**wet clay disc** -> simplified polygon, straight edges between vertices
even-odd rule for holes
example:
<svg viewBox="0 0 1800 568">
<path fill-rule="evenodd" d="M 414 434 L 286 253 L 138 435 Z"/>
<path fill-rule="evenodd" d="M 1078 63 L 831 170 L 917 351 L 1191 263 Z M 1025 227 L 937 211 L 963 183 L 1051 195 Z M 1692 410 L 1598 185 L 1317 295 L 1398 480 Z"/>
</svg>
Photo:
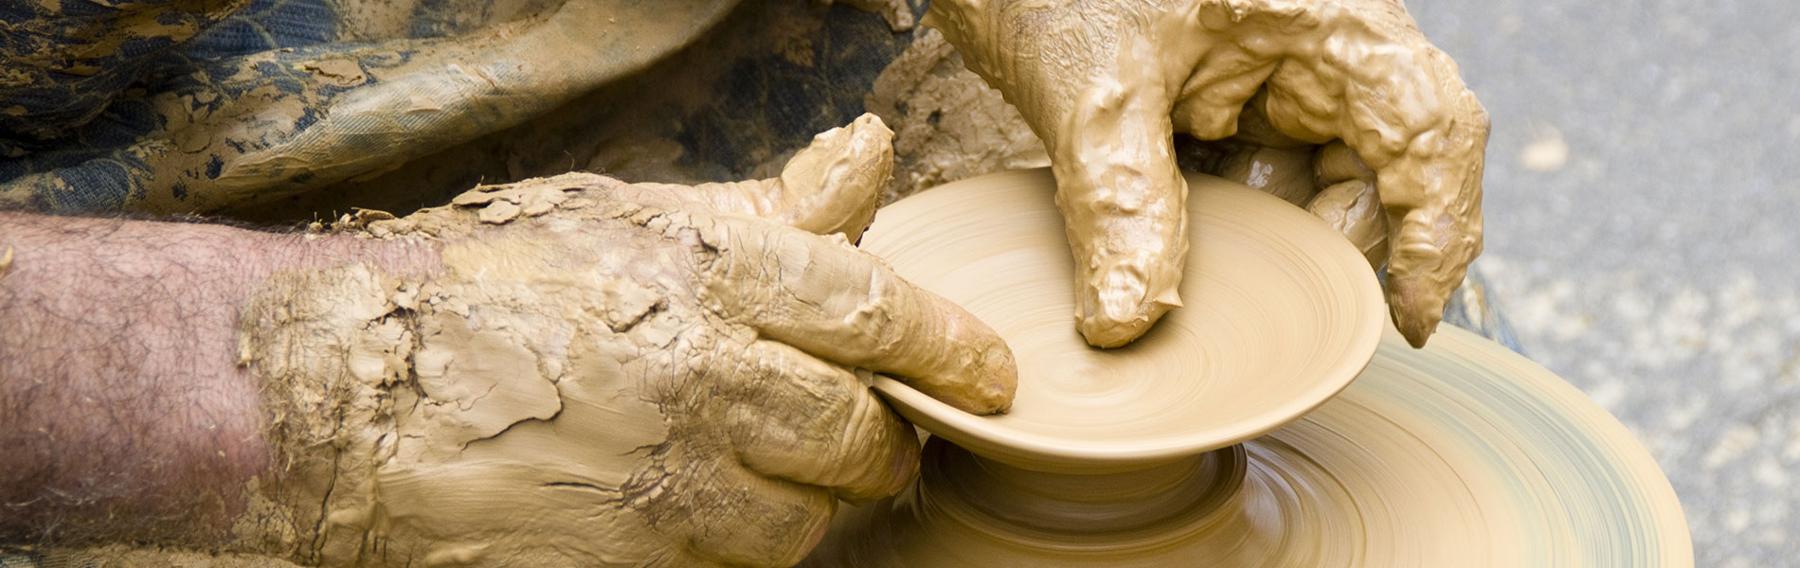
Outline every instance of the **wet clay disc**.
<svg viewBox="0 0 1800 568">
<path fill-rule="evenodd" d="M 1234 567 L 1692 567 L 1692 544 L 1677 495 L 1650 455 L 1618 421 L 1558 377 L 1522 356 L 1464 330 L 1445 327 L 1421 350 L 1413 350 L 1391 329 L 1367 370 L 1346 390 L 1304 418 L 1239 446 L 1137 471 L 1097 475 L 1042 473 L 993 463 L 936 439 L 926 444 L 920 481 L 897 497 L 843 510 L 806 566 L 933 567 L 977 566 Z"/>
<path fill-rule="evenodd" d="M 1191 251 L 1180 294 L 1185 306 L 1168 313 L 1148 334 L 1124 348 L 1104 350 L 1089 347 L 1075 330 L 1073 266 L 1050 172 L 1042 169 L 989 175 L 948 184 L 883 208 L 859 246 L 887 260 L 901 276 L 966 308 L 1004 337 L 1020 364 L 1017 397 L 1010 413 L 985 418 L 964 413 L 891 379 L 879 378 L 875 385 L 904 416 L 925 429 L 989 458 L 1045 471 L 1106 471 L 1185 457 L 1248 440 L 1306 414 L 1348 385 L 1371 358 L 1387 316 L 1378 284 L 1365 259 L 1335 231 L 1305 211 L 1266 194 L 1213 177 L 1190 175 L 1188 202 Z"/>
</svg>

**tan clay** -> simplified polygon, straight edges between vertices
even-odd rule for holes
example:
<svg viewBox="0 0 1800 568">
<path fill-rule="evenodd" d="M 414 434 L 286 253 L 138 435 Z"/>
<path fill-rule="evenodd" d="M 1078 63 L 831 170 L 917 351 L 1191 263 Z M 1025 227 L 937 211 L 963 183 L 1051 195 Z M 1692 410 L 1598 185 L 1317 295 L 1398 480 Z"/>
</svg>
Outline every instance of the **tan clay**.
<svg viewBox="0 0 1800 568">
<path fill-rule="evenodd" d="M 1205 292 L 1134 345 L 1118 351 L 1089 350 L 1036 307 L 1067 294 L 1068 259 L 1031 252 L 1057 237 L 1056 216 L 1043 194 L 1054 182 L 1040 170 L 975 178 L 906 200 L 884 210 L 863 244 L 887 257 L 902 275 L 965 306 L 1004 336 L 1018 353 L 1022 385 L 1011 415 L 981 418 L 923 403 L 899 383 L 877 383 L 898 408 L 934 434 L 924 451 L 921 481 L 900 496 L 844 513 L 807 566 L 1654 566 L 1687 567 L 1694 563 L 1687 528 L 1674 492 L 1650 456 L 1617 421 L 1549 371 L 1500 346 L 1459 329 L 1444 330 L 1428 349 L 1410 350 L 1391 325 L 1376 348 L 1382 320 L 1364 259 L 1313 218 L 1275 199 L 1204 176 L 1189 176 L 1199 264 L 1182 282 Z M 1159 433 L 1202 433 L 1213 424 L 1257 424 L 1264 415 L 1287 425 L 1237 446 L 1169 444 Z M 1336 373 L 1341 364 L 1361 373 L 1346 390 L 1301 418 L 1279 407 L 1287 400 L 1319 401 L 1287 390 L 1341 387 L 1307 373 Z M 1338 350 L 1332 333 L 1360 334 L 1368 322 L 1374 335 Z M 1211 440 L 1243 441 L 1259 433 L 1240 430 Z M 1203 327 L 1183 321 L 1218 314 Z M 1297 282 L 1328 282 L 1315 290 Z"/>
<path fill-rule="evenodd" d="M 1153 331 L 1123 350 L 1093 350 L 1062 324 L 1072 308 L 1072 262 L 1062 251 L 1061 220 L 1048 190 L 1055 183 L 1047 169 L 989 175 L 944 186 L 884 208 L 861 246 L 905 271 L 910 281 L 953 299 L 996 330 L 1019 357 L 1022 384 L 1011 412 L 1001 416 L 974 417 L 900 384 L 879 379 L 875 385 L 913 423 L 992 458 L 1039 470 L 1107 470 L 1178 458 L 1244 441 L 1301 416 L 1344 388 L 1366 364 L 1380 334 L 1382 299 L 1372 270 L 1335 231 L 1304 211 L 1263 193 L 1207 176 L 1190 176 L 1189 217 L 1198 220 L 1190 237 L 1196 257 L 1207 259 L 1182 279 L 1182 294 L 1202 304 L 1171 314 Z"/>
<path fill-rule="evenodd" d="M 960 56 L 937 29 L 925 28 L 914 34 L 913 42 L 876 79 L 864 101 L 864 107 L 895 130 L 894 149 L 896 156 L 894 178 L 883 198 L 884 204 L 957 180 L 993 172 L 1049 166 L 1049 160 L 1042 143 L 1024 123 L 1017 110 L 965 66 Z"/>
<path fill-rule="evenodd" d="M 1304 418 L 1251 442 L 1150 469 L 1104 475 L 1040 474 L 978 457 L 934 437 L 926 445 L 920 483 L 900 496 L 841 513 L 823 544 L 804 565 L 921 568 L 973 566 L 1248 567 L 1453 566 L 1620 566 L 1685 568 L 1695 565 L 1689 534 L 1676 494 L 1652 458 L 1624 426 L 1561 379 L 1504 347 L 1457 328 L 1442 330 L 1429 348 L 1413 351 L 1391 328 L 1368 369 L 1344 392 Z"/>
<path fill-rule="evenodd" d="M 970 70 L 937 29 L 928 28 L 918 33 L 905 52 L 884 70 L 865 99 L 865 107 L 895 129 L 895 177 L 882 203 L 889 203 L 933 187 L 982 174 L 1050 165 L 1042 144 L 1014 108 Z M 1316 146 L 1281 135 L 1253 105 L 1240 116 L 1237 133 L 1227 141 L 1212 143 L 1205 150 L 1227 152 L 1219 162 L 1194 164 L 1196 170 L 1258 189 L 1310 210 L 1341 231 L 1377 267 L 1387 264 L 1386 216 L 1373 192 L 1375 174 L 1341 141 Z M 1340 188 L 1321 198 L 1323 188 L 1353 180 L 1362 180 L 1368 185 Z M 1361 187 L 1368 191 L 1345 191 Z"/>
<path fill-rule="evenodd" d="M 1078 328 L 1092 345 L 1110 347 L 1130 342 L 1181 300 L 1178 291 L 1188 246 L 1182 179 L 1175 168 L 1171 140 L 1177 130 L 1207 140 L 1236 135 L 1246 105 L 1281 138 L 1315 145 L 1340 139 L 1374 170 L 1388 227 L 1389 304 L 1399 328 L 1414 345 L 1422 345 L 1438 323 L 1447 298 L 1481 248 L 1480 179 L 1488 126 L 1485 111 L 1461 83 L 1454 61 L 1428 43 L 1398 3 L 1385 0 L 1330 2 L 1183 0 L 1167 3 L 986 0 L 946 0 L 932 3 L 926 23 L 941 29 L 972 69 L 1001 91 L 1045 142 L 1059 182 L 1057 192 L 1076 266 Z"/>
<path fill-rule="evenodd" d="M 368 212 L 346 220 L 348 227 L 384 238 L 420 241 L 441 250 L 441 265 L 419 275 L 389 274 L 361 265 L 275 276 L 243 312 L 242 359 L 264 383 L 283 474 L 258 483 L 266 502 L 240 523 L 239 533 L 250 547 L 320 564 L 787 565 L 801 558 L 822 533 L 838 498 L 865 500 L 893 494 L 914 477 L 918 438 L 859 381 L 854 368 L 901 375 L 966 412 L 991 413 L 1008 407 L 1014 367 L 1007 347 L 968 313 L 893 276 L 883 264 L 838 238 L 829 240 L 748 216 L 784 219 L 820 231 L 859 235 L 889 168 L 888 131 L 871 118 L 821 136 L 776 180 L 698 188 L 628 185 L 596 176 L 573 175 L 474 190 L 449 205 L 395 220 Z"/>
</svg>

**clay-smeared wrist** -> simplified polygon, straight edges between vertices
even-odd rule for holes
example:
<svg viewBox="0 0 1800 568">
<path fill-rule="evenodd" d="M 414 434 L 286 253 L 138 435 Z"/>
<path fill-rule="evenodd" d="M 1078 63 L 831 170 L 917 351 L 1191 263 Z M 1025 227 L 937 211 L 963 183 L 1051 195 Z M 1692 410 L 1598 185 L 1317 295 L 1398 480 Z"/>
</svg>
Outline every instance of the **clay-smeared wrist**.
<svg viewBox="0 0 1800 568">
<path fill-rule="evenodd" d="M 361 494 L 353 488 L 367 481 L 376 445 L 392 434 L 392 426 L 383 422 L 379 406 L 388 400 L 388 389 L 409 371 L 406 345 L 413 337 L 408 316 L 421 281 L 441 271 L 438 242 L 420 237 L 379 240 L 341 235 L 292 236 L 269 261 L 246 271 L 247 284 L 237 323 L 238 365 L 258 389 L 271 466 L 248 484 L 249 508 L 234 522 L 235 549 L 268 553 L 305 561 L 317 561 L 330 503 Z"/>
</svg>

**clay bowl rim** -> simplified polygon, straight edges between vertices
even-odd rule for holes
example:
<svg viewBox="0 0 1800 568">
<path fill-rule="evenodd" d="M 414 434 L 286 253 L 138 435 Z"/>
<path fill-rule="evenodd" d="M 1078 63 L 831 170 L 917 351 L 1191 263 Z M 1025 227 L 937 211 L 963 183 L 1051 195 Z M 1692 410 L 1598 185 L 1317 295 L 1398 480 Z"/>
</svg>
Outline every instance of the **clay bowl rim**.
<svg viewBox="0 0 1800 568">
<path fill-rule="evenodd" d="M 1319 372 L 1311 387 L 1286 403 L 1272 406 L 1253 419 L 1197 431 L 1190 430 L 1131 443 L 1073 441 L 1010 428 L 1000 429 L 987 423 L 988 417 L 971 414 L 955 408 L 890 377 L 876 375 L 871 386 L 891 400 L 893 408 L 921 428 L 984 457 L 1022 467 L 1047 471 L 1104 472 L 1175 460 L 1249 441 L 1297 420 L 1342 392 L 1370 365 L 1379 346 L 1389 314 L 1382 288 L 1364 256 L 1337 232 L 1309 212 L 1275 196 L 1213 176 L 1187 172 L 1190 188 L 1196 179 L 1233 186 L 1270 206 L 1289 209 L 1281 215 L 1299 215 L 1332 238 L 1320 240 L 1324 247 L 1303 247 L 1321 266 L 1344 264 L 1351 272 L 1351 287 L 1329 291 L 1351 300 L 1345 303 L 1367 314 L 1344 343 L 1344 358 Z M 1041 176 L 1054 183 L 1047 168 L 990 174 L 956 182 L 929 191 L 957 191 L 953 186 L 985 179 L 996 182 L 1012 177 L 1023 183 L 1028 176 Z M 1189 263 L 1190 278 L 1197 266 Z"/>
</svg>

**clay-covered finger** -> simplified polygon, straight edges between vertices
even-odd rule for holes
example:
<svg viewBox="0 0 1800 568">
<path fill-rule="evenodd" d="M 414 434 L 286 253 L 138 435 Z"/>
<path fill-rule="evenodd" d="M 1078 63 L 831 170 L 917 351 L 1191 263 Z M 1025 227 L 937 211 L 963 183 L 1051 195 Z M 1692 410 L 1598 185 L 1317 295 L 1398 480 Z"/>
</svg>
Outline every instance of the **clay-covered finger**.
<svg viewBox="0 0 1800 568">
<path fill-rule="evenodd" d="M 1389 250 L 1387 292 L 1390 309 L 1397 328 L 1415 348 L 1423 346 L 1440 321 L 1450 294 L 1462 283 L 1468 266 L 1482 250 L 1481 198 L 1485 148 L 1489 130 L 1488 115 L 1472 94 L 1455 81 L 1443 98 L 1442 117 L 1429 129 L 1414 137 L 1399 156 L 1377 167 L 1377 194 L 1387 212 Z M 1433 48 L 1440 74 L 1454 77 L 1455 65 Z"/>
<path fill-rule="evenodd" d="M 1075 271 L 1077 329 L 1092 346 L 1117 347 L 1135 340 L 1171 309 L 1181 305 L 1178 291 L 1187 259 L 1185 183 L 1174 162 L 1172 112 L 1183 79 L 1178 74 L 1194 66 L 1181 58 L 1198 55 L 1193 44 L 1167 40 L 1179 35 L 1173 10 L 1166 19 L 1153 4 L 1126 2 L 1089 2 L 1078 7 L 1049 2 L 999 4 L 977 1 L 947 0 L 931 4 L 927 18 L 960 53 L 968 67 L 1000 91 L 1045 143 L 1058 184 L 1057 201 L 1063 213 Z M 1224 118 L 1235 121 L 1235 109 Z"/>
<path fill-rule="evenodd" d="M 1219 177 L 1244 184 L 1250 187 L 1280 198 L 1297 206 L 1304 207 L 1319 192 L 1319 186 L 1315 179 L 1313 152 L 1307 148 L 1292 148 L 1240 146 L 1224 159 L 1215 173 Z"/>
<path fill-rule="evenodd" d="M 1350 179 L 1327 187 L 1312 198 L 1306 206 L 1309 211 L 1329 224 L 1361 251 L 1373 268 L 1378 268 L 1388 259 L 1387 220 L 1372 183 L 1358 179 Z"/>
<path fill-rule="evenodd" d="M 778 178 L 780 213 L 776 219 L 786 224 L 818 234 L 839 233 L 856 242 L 872 220 L 882 192 L 892 178 L 893 159 L 892 132 L 876 115 L 864 113 L 851 124 L 816 135 L 811 144 L 789 160 Z"/>
<path fill-rule="evenodd" d="M 827 490 L 780 479 L 761 476 L 732 464 L 721 464 L 695 473 L 685 486 L 668 488 L 669 491 L 685 491 L 689 508 L 679 512 L 688 524 L 686 549 L 693 554 L 711 561 L 733 566 L 786 567 L 798 563 L 823 537 L 835 508 L 835 500 Z"/>
<path fill-rule="evenodd" d="M 830 362 L 892 374 L 923 392 L 960 409 L 977 414 L 991 414 L 1009 408 L 1016 385 L 1016 367 L 1010 350 L 997 334 L 961 307 L 902 280 L 884 263 L 842 241 L 750 219 L 719 218 L 707 245 L 717 250 L 716 259 L 705 268 L 704 295 L 709 306 L 722 315 L 756 329 L 764 337 L 786 343 Z"/>
<path fill-rule="evenodd" d="M 1069 125 L 1052 143 L 1052 167 L 1057 179 L 1057 205 L 1064 215 L 1066 232 L 1075 264 L 1077 328 L 1090 345 L 1117 348 L 1138 338 L 1169 310 L 1180 306 L 1179 288 L 1187 257 L 1186 183 L 1175 163 L 1169 101 L 1155 90 L 1122 90 L 1120 85 L 1101 85 L 1079 98 Z"/>
<path fill-rule="evenodd" d="M 856 241 L 872 220 L 881 193 L 891 178 L 893 161 L 892 132 L 875 114 L 864 114 L 848 125 L 817 134 L 809 145 L 789 160 L 778 177 L 749 181 L 700 184 L 692 187 L 667 184 L 634 184 L 636 190 L 655 194 L 663 200 L 694 201 L 712 211 L 761 217 L 818 234 L 841 234 Z"/>
<path fill-rule="evenodd" d="M 894 495 L 915 477 L 920 447 L 914 431 L 871 392 L 850 370 L 828 363 L 781 343 L 761 339 L 742 351 L 739 381 L 749 381 L 748 403 L 735 404 L 730 411 L 731 432 L 739 459 L 753 471 L 834 490 L 839 497 L 854 501 L 864 501 Z"/>
<path fill-rule="evenodd" d="M 1459 163 L 1418 165 L 1408 160 L 1381 169 L 1381 186 L 1377 189 L 1389 216 L 1387 298 L 1396 327 L 1413 347 L 1422 347 L 1439 324 L 1450 294 L 1462 283 L 1468 266 L 1482 250 L 1482 228 L 1480 194 L 1481 163 L 1479 157 Z M 1431 198 L 1427 204 L 1410 208 L 1387 198 L 1389 186 L 1414 184 L 1424 187 Z M 1456 191 L 1454 195 L 1441 195 L 1448 191 Z"/>
<path fill-rule="evenodd" d="M 1327 187 L 1351 180 L 1360 180 L 1372 183 L 1376 180 L 1376 173 L 1346 144 L 1340 139 L 1319 147 L 1313 161 L 1315 178 L 1320 187 Z"/>
<path fill-rule="evenodd" d="M 1422 346 L 1437 327 L 1450 294 L 1461 282 L 1468 265 L 1481 250 L 1481 178 L 1488 127 L 1486 111 L 1462 83 L 1455 63 L 1425 40 L 1409 22 L 1382 23 L 1383 34 L 1346 37 L 1327 43 L 1327 58 L 1284 66 L 1270 77 L 1264 111 L 1276 127 L 1303 139 L 1339 139 L 1375 173 L 1376 192 L 1388 219 L 1387 297 L 1396 326 L 1414 347 Z M 1354 166 L 1340 155 L 1320 177 L 1355 176 Z M 1337 93 L 1323 89 L 1334 84 Z"/>
</svg>

